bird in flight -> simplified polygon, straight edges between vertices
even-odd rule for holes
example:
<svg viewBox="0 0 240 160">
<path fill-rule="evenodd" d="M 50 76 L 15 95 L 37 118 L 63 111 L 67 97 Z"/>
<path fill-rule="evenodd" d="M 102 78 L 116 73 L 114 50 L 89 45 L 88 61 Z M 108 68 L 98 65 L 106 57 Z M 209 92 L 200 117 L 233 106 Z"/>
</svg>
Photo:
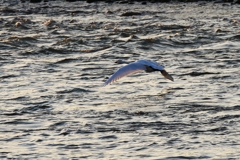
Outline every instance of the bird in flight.
<svg viewBox="0 0 240 160">
<path fill-rule="evenodd" d="M 167 79 L 174 81 L 173 77 L 165 70 L 163 65 L 160 65 L 156 62 L 151 61 L 147 60 L 139 60 L 135 62 L 129 63 L 125 61 L 121 60 L 118 60 L 114 63 L 121 64 L 126 64 L 128 65 L 124 66 L 116 71 L 104 84 L 104 86 L 111 84 L 123 77 L 126 76 L 139 72 L 144 72 L 144 71 L 148 73 L 156 71 L 160 71 L 163 76 Z"/>
</svg>

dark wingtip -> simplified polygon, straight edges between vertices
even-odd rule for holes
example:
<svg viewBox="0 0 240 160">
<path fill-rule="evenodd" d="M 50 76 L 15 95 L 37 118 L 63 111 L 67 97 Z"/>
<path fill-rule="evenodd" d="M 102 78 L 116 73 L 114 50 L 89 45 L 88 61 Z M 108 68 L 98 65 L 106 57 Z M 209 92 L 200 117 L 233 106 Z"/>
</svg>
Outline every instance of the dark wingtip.
<svg viewBox="0 0 240 160">
<path fill-rule="evenodd" d="M 172 80 L 170 81 L 174 81 L 173 77 L 165 70 L 162 70 L 160 71 L 163 76 L 167 79 Z"/>
</svg>

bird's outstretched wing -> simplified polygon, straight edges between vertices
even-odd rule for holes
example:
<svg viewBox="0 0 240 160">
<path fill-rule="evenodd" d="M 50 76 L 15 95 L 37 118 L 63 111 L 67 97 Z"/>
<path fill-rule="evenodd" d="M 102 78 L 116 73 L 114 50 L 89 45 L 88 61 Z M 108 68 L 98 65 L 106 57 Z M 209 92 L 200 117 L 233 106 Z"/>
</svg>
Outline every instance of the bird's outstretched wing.
<svg viewBox="0 0 240 160">
<path fill-rule="evenodd" d="M 121 68 L 114 73 L 104 84 L 104 86 L 105 86 L 114 82 L 125 76 L 136 73 L 137 72 L 142 72 L 146 70 L 146 67 L 142 64 L 134 62 L 135 63 L 131 63 Z"/>
</svg>

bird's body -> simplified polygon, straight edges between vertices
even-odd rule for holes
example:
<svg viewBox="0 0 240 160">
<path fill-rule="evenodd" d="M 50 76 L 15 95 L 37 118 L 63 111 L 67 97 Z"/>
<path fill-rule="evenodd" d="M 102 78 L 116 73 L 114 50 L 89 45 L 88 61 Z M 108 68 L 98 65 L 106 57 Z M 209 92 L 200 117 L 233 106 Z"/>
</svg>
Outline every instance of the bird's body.
<svg viewBox="0 0 240 160">
<path fill-rule="evenodd" d="M 126 63 L 127 65 L 121 68 L 114 73 L 104 84 L 105 85 L 111 84 L 112 83 L 116 81 L 125 76 L 139 72 L 147 72 L 147 73 L 156 71 L 160 71 L 164 77 L 172 81 L 174 81 L 173 80 L 172 76 L 167 73 L 164 69 L 164 66 L 160 65 L 156 62 L 151 61 L 147 60 L 141 60 L 131 63 L 126 62 L 122 60 L 117 60 L 115 63 L 121 64 Z"/>
</svg>

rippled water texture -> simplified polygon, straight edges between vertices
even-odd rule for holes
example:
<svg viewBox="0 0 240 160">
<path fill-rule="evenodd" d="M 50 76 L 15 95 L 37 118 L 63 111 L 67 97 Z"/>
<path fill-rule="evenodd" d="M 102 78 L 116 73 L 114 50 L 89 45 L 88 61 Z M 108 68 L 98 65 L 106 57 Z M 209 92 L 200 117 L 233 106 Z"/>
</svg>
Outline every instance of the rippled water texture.
<svg viewBox="0 0 240 160">
<path fill-rule="evenodd" d="M 90 3 L 80 2 L 68 3 L 55 1 L 41 4 L 13 3 L 5 3 L 1 5 L 0 14 L 0 78 L 1 82 L 0 109 L 1 118 L 0 123 L 0 158 L 55 159 L 160 159 L 240 159 L 240 93 L 239 88 L 240 70 L 240 5 L 209 3 L 188 3 L 152 4 L 142 5 L 138 3 L 130 5 L 111 3 Z M 165 65 L 166 69 L 175 78 L 174 82 L 164 79 L 160 73 L 141 73 L 126 77 L 115 83 L 104 87 L 101 85 L 121 66 L 113 63 L 118 59 L 132 61 L 143 59 L 153 60 Z M 124 12 L 132 11 L 136 15 L 130 16 Z"/>
</svg>

